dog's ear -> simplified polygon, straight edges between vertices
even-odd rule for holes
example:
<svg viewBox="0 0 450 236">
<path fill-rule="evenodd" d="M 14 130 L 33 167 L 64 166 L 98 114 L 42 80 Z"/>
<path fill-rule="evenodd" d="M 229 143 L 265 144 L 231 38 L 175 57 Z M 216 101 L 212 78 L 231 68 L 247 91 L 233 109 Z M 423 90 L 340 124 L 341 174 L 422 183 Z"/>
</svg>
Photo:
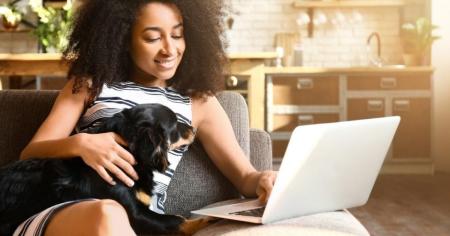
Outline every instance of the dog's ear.
<svg viewBox="0 0 450 236">
<path fill-rule="evenodd" d="M 130 149 L 134 155 L 138 163 L 142 164 L 145 169 L 158 170 L 159 172 L 163 172 L 168 168 L 169 164 L 167 157 L 168 150 L 169 150 L 167 142 L 165 139 L 163 134 L 157 130 L 153 130 L 152 128 L 147 127 L 142 129 L 137 133 L 139 133 L 133 141 L 129 145 Z"/>
</svg>

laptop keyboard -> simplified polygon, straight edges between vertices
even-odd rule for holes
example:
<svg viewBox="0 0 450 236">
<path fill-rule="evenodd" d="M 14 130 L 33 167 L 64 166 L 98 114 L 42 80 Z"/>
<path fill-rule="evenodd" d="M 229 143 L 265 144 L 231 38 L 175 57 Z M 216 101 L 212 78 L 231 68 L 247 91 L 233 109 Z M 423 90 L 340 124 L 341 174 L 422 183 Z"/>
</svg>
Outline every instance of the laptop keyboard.
<svg viewBox="0 0 450 236">
<path fill-rule="evenodd" d="M 228 214 L 235 215 L 249 216 L 258 217 L 262 217 L 265 209 L 265 207 L 260 207 L 262 208 L 258 208 L 250 210 L 241 211 L 230 213 Z"/>
</svg>

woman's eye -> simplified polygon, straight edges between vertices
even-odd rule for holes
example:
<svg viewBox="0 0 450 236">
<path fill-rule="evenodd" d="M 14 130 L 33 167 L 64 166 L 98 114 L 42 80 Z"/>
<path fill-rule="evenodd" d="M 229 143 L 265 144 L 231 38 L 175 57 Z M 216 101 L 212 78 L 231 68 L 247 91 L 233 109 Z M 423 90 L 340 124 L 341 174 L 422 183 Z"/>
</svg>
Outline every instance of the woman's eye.
<svg viewBox="0 0 450 236">
<path fill-rule="evenodd" d="M 183 38 L 183 35 L 172 35 L 172 38 L 176 39 L 180 39 Z"/>
<path fill-rule="evenodd" d="M 159 38 L 149 38 L 144 40 L 147 42 L 148 42 L 152 43 L 157 41 L 161 39 Z"/>
</svg>

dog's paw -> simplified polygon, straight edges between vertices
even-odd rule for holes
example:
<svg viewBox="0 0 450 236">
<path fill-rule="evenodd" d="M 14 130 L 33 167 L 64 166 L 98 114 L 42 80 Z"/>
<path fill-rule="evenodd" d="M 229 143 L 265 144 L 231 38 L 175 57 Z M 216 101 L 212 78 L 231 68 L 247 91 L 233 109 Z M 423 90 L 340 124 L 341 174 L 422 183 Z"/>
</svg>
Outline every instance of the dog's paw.
<svg viewBox="0 0 450 236">
<path fill-rule="evenodd" d="M 209 225 L 211 225 L 209 224 L 217 218 L 211 217 L 201 217 L 203 218 L 199 218 L 190 220 L 185 220 L 180 226 L 180 232 L 184 234 L 185 235 L 193 235 L 193 234 Z"/>
</svg>

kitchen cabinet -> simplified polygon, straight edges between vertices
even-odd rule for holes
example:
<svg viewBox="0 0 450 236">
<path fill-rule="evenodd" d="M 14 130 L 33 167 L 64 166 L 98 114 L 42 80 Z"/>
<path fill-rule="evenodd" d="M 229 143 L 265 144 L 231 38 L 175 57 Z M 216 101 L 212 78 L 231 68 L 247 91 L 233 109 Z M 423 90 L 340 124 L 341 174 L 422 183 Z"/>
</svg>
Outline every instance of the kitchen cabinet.
<svg viewBox="0 0 450 236">
<path fill-rule="evenodd" d="M 406 160 L 410 159 L 431 160 L 431 80 L 430 76 L 417 76 L 412 74 L 400 76 L 391 74 L 377 77 L 349 77 L 347 90 L 348 98 L 347 102 L 348 106 L 347 112 L 349 120 L 374 117 L 396 115 L 402 118 L 392 145 L 392 150 L 388 158 L 393 161 L 402 159 Z"/>
<path fill-rule="evenodd" d="M 339 87 L 338 78 L 331 76 L 297 76 L 268 76 L 266 80 L 267 98 L 267 119 L 268 121 L 266 129 L 272 134 L 273 144 L 273 157 L 278 162 L 283 155 L 288 142 L 290 131 L 300 124 L 307 124 L 331 122 L 339 121 Z M 316 94 L 321 94 L 325 96 L 316 96 Z"/>
<path fill-rule="evenodd" d="M 432 82 L 431 77 L 433 69 L 429 67 L 418 67 L 391 69 L 383 68 L 303 68 L 299 67 L 282 69 L 266 68 L 266 88 L 267 92 L 266 107 L 266 130 L 270 133 L 273 140 L 273 152 L 275 164 L 280 163 L 292 131 L 297 125 L 312 124 L 390 116 L 401 116 L 401 121 L 382 170 L 385 173 L 411 173 L 432 174 L 434 170 L 431 154 L 431 148 Z"/>
<path fill-rule="evenodd" d="M 246 99 L 248 105 L 249 111 L 250 127 L 262 129 L 264 128 L 264 120 L 265 110 L 264 101 L 265 97 L 264 80 L 264 70 L 266 62 L 276 58 L 276 52 L 240 52 L 238 53 L 229 53 L 228 57 L 230 61 L 230 74 L 226 74 L 225 83 L 225 89 L 235 91 L 241 93 Z"/>
</svg>

